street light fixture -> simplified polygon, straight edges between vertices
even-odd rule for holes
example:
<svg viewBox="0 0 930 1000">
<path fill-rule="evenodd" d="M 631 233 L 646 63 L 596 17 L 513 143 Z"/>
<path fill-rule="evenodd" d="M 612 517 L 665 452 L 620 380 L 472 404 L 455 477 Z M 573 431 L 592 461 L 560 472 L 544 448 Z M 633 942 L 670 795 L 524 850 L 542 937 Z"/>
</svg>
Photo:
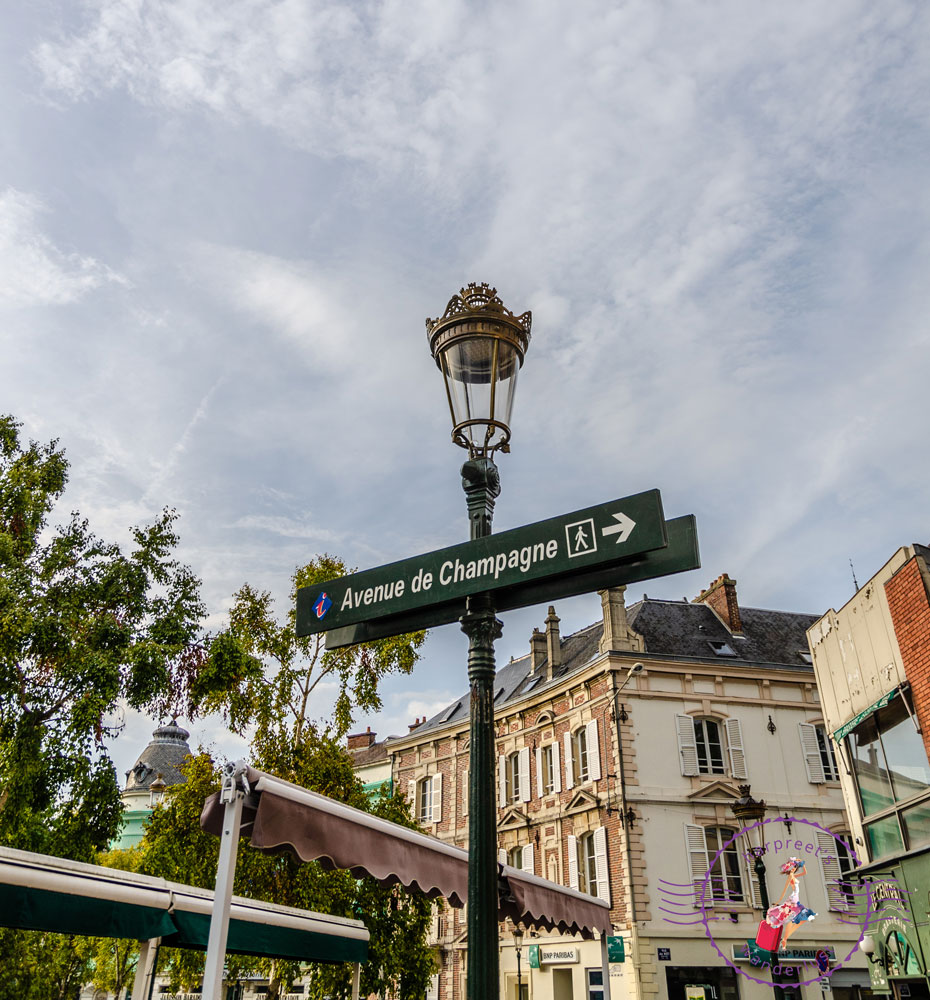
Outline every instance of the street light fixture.
<svg viewBox="0 0 930 1000">
<path fill-rule="evenodd" d="M 461 471 L 473 541 L 491 535 L 494 504 L 500 492 L 500 476 L 492 457 L 495 450 L 509 451 L 510 421 L 517 375 L 530 341 L 531 312 L 517 316 L 506 308 L 493 287 L 471 283 L 450 299 L 441 318 L 425 320 L 431 353 L 443 375 L 453 425 L 452 440 L 470 453 Z M 467 1000 L 484 1000 L 499 996 L 496 822 L 494 791 L 494 642 L 502 633 L 492 596 L 486 592 L 468 597 L 461 627 L 469 639 L 468 672 L 470 687 L 469 839 L 467 938 Z"/>
<path fill-rule="evenodd" d="M 513 929 L 513 937 L 516 951 L 517 969 L 517 1000 L 523 1000 L 522 987 L 522 971 L 521 967 L 522 947 L 524 936 L 524 931 L 521 924 L 516 924 Z"/>
<path fill-rule="evenodd" d="M 738 785 L 741 797 L 732 804 L 731 809 L 734 815 L 743 827 L 752 824 L 763 821 L 766 811 L 766 802 L 753 799 L 750 793 L 752 787 L 748 784 Z M 754 870 L 758 881 L 763 911 L 764 914 L 769 909 L 769 900 L 765 877 L 766 869 L 762 859 L 765 852 L 765 842 L 764 827 L 757 827 L 759 846 L 749 846 L 749 851 L 755 859 Z M 748 834 L 751 843 L 752 836 Z"/>
</svg>

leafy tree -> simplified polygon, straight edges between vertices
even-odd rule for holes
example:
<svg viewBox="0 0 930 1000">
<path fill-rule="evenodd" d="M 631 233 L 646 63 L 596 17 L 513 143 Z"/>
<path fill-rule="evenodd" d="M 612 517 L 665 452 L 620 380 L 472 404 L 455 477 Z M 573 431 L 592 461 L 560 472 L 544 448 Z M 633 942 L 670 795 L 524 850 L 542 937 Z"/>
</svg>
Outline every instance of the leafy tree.
<svg viewBox="0 0 930 1000">
<path fill-rule="evenodd" d="M 0 843 L 88 861 L 117 834 L 121 812 L 120 795 L 114 768 L 106 750 L 107 720 L 120 701 L 156 717 L 180 705 L 206 654 L 197 636 L 204 612 L 195 575 L 171 556 L 178 539 L 174 529 L 175 513 L 166 510 L 151 526 L 133 528 L 131 552 L 93 536 L 86 521 L 73 513 L 68 523 L 50 532 L 47 519 L 66 486 L 68 464 L 57 443 L 20 445 L 18 424 L 8 415 L 0 419 Z"/>
<path fill-rule="evenodd" d="M 300 743 L 313 703 L 313 695 L 322 681 L 334 681 L 339 685 L 331 727 L 337 736 L 345 735 L 352 723 L 354 710 L 377 711 L 382 705 L 378 686 L 390 674 L 410 674 L 426 635 L 425 631 L 334 650 L 325 650 L 322 635 L 296 637 L 296 589 L 315 586 L 345 574 L 348 570 L 341 560 L 325 554 L 298 568 L 292 576 L 291 605 L 283 623 L 274 619 L 271 594 L 257 591 L 246 583 L 234 596 L 228 628 L 213 640 L 209 662 L 194 685 L 194 698 L 200 697 L 197 707 L 203 711 L 222 711 L 234 732 L 243 733 L 255 726 L 258 744 Z"/>
</svg>

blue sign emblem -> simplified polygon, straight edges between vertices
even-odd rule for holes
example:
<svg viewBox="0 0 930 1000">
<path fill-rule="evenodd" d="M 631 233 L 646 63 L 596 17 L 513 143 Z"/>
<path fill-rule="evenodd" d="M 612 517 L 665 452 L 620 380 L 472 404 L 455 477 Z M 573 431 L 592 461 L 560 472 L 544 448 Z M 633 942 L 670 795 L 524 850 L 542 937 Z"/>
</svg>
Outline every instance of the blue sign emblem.
<svg viewBox="0 0 930 1000">
<path fill-rule="evenodd" d="M 328 596 L 326 592 L 322 592 L 319 596 L 313 607 L 313 610 L 317 619 L 322 619 L 331 607 L 332 605 L 332 601 Z"/>
</svg>

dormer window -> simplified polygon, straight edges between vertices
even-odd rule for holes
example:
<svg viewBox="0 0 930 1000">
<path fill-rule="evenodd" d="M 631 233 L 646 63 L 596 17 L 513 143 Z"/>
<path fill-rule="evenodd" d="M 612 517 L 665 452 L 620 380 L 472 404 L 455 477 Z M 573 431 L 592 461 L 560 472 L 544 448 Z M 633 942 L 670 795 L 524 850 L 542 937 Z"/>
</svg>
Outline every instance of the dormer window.
<svg viewBox="0 0 930 1000">
<path fill-rule="evenodd" d="M 812 656 L 810 652 L 806 650 L 798 651 L 798 655 L 804 663 L 811 665 L 813 661 Z"/>
<path fill-rule="evenodd" d="M 731 646 L 727 642 L 721 641 L 710 641 L 709 644 L 715 655 L 721 657 L 736 657 L 737 655 Z"/>
</svg>

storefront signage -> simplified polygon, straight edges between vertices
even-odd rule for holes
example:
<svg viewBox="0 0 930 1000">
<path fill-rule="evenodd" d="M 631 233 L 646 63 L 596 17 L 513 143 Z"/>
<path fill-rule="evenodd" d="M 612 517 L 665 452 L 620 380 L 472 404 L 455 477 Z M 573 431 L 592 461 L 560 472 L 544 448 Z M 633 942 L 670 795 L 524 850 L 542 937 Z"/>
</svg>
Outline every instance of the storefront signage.
<svg viewBox="0 0 930 1000">
<path fill-rule="evenodd" d="M 608 961 L 612 963 L 617 963 L 625 961 L 625 948 L 624 937 L 619 936 L 607 936 L 607 943 Z"/>
<path fill-rule="evenodd" d="M 579 962 L 579 949 L 575 947 L 565 947 L 545 948 L 539 945 L 538 950 L 538 967 L 549 965 L 574 964 Z"/>
<path fill-rule="evenodd" d="M 658 947 L 657 950 L 657 957 L 658 961 L 671 961 L 671 952 L 669 948 Z"/>
<path fill-rule="evenodd" d="M 823 946 L 810 948 L 789 948 L 778 952 L 778 961 L 783 964 L 787 961 L 792 962 L 807 962 L 816 963 L 818 952 L 824 952 L 830 962 L 834 962 L 836 958 L 835 951 L 832 946 Z M 732 956 L 735 961 L 750 961 L 749 947 L 747 943 L 732 945 Z"/>
</svg>

